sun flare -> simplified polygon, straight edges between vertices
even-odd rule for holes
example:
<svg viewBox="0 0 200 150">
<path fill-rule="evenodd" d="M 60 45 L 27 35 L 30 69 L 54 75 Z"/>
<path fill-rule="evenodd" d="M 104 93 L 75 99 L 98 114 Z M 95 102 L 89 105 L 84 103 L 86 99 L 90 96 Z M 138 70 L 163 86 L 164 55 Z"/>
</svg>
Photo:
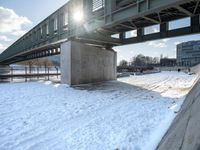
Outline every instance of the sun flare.
<svg viewBox="0 0 200 150">
<path fill-rule="evenodd" d="M 79 23 L 83 21 L 84 20 L 84 16 L 82 11 L 78 10 L 77 9 L 74 13 L 73 17 L 75 21 Z"/>
</svg>

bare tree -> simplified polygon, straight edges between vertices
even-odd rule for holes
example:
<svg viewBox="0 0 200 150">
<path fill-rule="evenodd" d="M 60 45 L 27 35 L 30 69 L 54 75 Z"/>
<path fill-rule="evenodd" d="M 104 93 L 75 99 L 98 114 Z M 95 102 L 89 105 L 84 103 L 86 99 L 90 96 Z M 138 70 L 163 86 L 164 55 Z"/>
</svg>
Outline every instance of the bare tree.
<svg viewBox="0 0 200 150">
<path fill-rule="evenodd" d="M 121 60 L 119 64 L 119 66 L 127 66 L 128 64 L 129 63 L 125 60 Z"/>
<path fill-rule="evenodd" d="M 131 65 L 140 66 L 142 66 L 152 64 L 158 64 L 159 62 L 159 58 L 157 57 L 143 56 L 145 55 L 140 54 L 135 56 L 131 59 Z"/>
</svg>

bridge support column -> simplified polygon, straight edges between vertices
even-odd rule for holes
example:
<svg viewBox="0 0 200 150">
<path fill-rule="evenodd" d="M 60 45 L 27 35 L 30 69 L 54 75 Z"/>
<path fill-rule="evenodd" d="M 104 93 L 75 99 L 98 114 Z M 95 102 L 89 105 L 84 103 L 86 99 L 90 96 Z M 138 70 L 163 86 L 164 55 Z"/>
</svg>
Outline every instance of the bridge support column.
<svg viewBox="0 0 200 150">
<path fill-rule="evenodd" d="M 116 55 L 117 57 L 116 52 L 111 49 L 104 49 L 91 46 L 79 42 L 73 41 L 68 41 L 70 42 L 63 43 L 61 46 L 61 83 L 71 85 L 75 85 L 82 84 L 91 83 L 110 80 L 115 80 L 116 78 L 116 66 L 117 62 Z"/>
<path fill-rule="evenodd" d="M 1 74 L 6 74 L 10 73 L 10 66 L 8 65 L 0 65 L 0 74 L 3 75 Z"/>
<path fill-rule="evenodd" d="M 9 74 L 10 72 L 10 66 L 8 65 L 0 65 L 0 82 L 8 82 L 9 80 L 9 78 L 5 78 L 4 76 L 2 79 L 1 75 Z"/>
</svg>

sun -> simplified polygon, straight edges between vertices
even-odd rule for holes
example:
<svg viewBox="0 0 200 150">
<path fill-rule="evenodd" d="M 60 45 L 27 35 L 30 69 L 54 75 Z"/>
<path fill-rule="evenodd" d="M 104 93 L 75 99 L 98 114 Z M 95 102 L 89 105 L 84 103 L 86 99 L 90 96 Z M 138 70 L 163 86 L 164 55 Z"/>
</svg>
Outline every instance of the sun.
<svg viewBox="0 0 200 150">
<path fill-rule="evenodd" d="M 74 11 L 73 17 L 74 21 L 75 21 L 79 23 L 83 22 L 84 18 L 83 12 L 79 9 L 76 9 L 76 11 Z"/>
</svg>

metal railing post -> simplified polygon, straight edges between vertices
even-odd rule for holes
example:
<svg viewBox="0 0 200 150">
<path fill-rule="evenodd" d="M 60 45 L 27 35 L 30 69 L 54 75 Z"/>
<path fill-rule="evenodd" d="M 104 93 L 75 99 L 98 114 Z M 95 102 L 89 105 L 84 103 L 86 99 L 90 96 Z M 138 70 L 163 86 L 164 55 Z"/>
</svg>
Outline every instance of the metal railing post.
<svg viewBox="0 0 200 150">
<path fill-rule="evenodd" d="M 39 79 L 39 67 L 37 67 L 37 79 Z"/>
<path fill-rule="evenodd" d="M 11 82 L 13 82 L 13 67 L 9 68 L 11 69 Z"/>
<path fill-rule="evenodd" d="M 50 79 L 49 76 L 49 66 L 48 69 L 48 81 Z"/>
<path fill-rule="evenodd" d="M 27 82 L 27 67 L 25 65 L 25 82 Z"/>
</svg>

